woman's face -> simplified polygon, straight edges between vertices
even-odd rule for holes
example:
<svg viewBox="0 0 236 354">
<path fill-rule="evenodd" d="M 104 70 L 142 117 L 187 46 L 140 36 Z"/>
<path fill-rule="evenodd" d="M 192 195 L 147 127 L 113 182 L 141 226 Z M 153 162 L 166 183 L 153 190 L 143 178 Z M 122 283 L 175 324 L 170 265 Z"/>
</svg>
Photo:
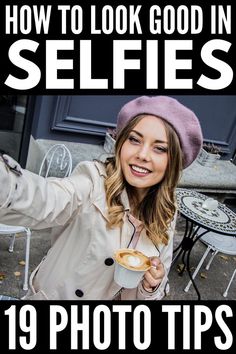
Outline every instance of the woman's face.
<svg viewBox="0 0 236 354">
<path fill-rule="evenodd" d="M 131 131 L 127 139 L 122 146 L 120 154 L 121 167 L 125 178 L 128 183 L 136 189 L 140 202 L 148 191 L 150 187 L 160 182 L 164 177 L 168 161 L 168 145 L 165 127 L 161 119 L 151 115 L 147 115 L 139 121 L 135 127 Z"/>
</svg>

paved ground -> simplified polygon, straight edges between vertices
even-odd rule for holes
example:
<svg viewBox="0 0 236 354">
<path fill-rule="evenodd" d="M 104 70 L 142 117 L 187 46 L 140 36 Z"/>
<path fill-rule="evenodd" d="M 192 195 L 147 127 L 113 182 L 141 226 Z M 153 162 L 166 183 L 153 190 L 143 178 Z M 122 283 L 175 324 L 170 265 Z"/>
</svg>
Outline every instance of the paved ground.
<svg viewBox="0 0 236 354">
<path fill-rule="evenodd" d="M 223 297 L 223 294 L 226 288 L 236 266 L 236 256 L 229 256 L 218 253 L 215 257 L 208 271 L 204 268 L 210 258 L 210 253 L 208 256 L 198 274 L 195 280 L 201 295 L 201 300 L 219 300 L 224 301 L 225 299 L 230 300 L 236 300 L 236 276 L 231 286 L 227 298 Z M 169 275 L 170 283 L 170 291 L 169 296 L 165 299 L 174 300 L 197 300 L 197 295 L 192 285 L 187 293 L 183 290 L 189 281 L 189 277 L 186 271 L 180 277 L 179 272 L 182 265 L 181 256 L 172 267 Z M 191 269 L 194 271 L 207 247 L 202 242 L 198 241 L 195 245 L 191 255 Z M 179 218 L 177 226 L 175 238 L 175 244 L 177 245 L 182 238 L 184 226 L 184 222 L 182 218 Z"/>
<path fill-rule="evenodd" d="M 16 297 L 20 297 L 24 295 L 22 288 L 22 283 L 24 272 L 24 267 L 21 263 L 24 258 L 24 238 L 20 234 L 16 240 L 14 253 L 8 253 L 8 247 L 10 239 L 9 236 L 0 236 L 0 294 L 8 295 Z M 196 279 L 196 282 L 199 288 L 203 300 L 226 300 L 222 295 L 236 266 L 236 257 L 225 257 L 224 255 L 218 254 L 215 258 L 209 270 L 202 269 Z M 170 279 L 170 294 L 164 299 L 169 300 L 197 300 L 196 292 L 192 286 L 187 294 L 183 290 L 189 279 L 185 271 L 183 276 L 179 276 L 178 270 L 181 265 L 181 259 L 178 259 L 171 269 L 169 277 Z M 49 232 L 46 229 L 45 231 L 36 232 L 32 232 L 30 260 L 30 272 L 35 268 L 46 253 L 50 246 Z M 192 253 L 191 262 L 193 269 L 198 263 L 206 247 L 201 242 L 197 242 Z M 184 226 L 183 218 L 179 217 L 176 230 L 175 245 L 179 243 L 182 238 Z M 228 294 L 227 300 L 236 300 L 236 278 L 235 278 Z"/>
</svg>

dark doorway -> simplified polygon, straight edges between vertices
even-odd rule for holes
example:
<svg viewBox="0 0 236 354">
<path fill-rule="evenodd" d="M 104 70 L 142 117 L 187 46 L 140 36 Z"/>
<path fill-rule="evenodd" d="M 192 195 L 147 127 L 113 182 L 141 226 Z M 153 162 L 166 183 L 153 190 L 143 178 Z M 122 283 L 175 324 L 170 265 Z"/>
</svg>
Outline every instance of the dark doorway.
<svg viewBox="0 0 236 354">
<path fill-rule="evenodd" d="M 24 95 L 1 95 L 0 98 L 0 151 L 7 154 L 11 156 L 18 161 L 20 161 L 21 150 L 24 133 L 26 117 L 28 100 L 28 96 Z"/>
</svg>

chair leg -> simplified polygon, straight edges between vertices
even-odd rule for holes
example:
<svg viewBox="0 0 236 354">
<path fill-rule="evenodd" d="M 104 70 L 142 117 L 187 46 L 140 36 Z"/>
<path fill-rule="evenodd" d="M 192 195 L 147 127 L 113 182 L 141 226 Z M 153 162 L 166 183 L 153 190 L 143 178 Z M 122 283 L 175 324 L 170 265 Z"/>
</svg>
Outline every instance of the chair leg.
<svg viewBox="0 0 236 354">
<path fill-rule="evenodd" d="M 212 256 L 211 257 L 209 261 L 206 266 L 206 270 L 209 270 L 211 264 L 215 256 L 217 255 L 219 251 L 217 250 L 213 250 Z"/>
<path fill-rule="evenodd" d="M 224 293 L 223 294 L 224 297 L 227 297 L 229 288 L 230 288 L 232 282 L 236 273 L 236 269 L 235 269 L 230 280 L 226 289 Z"/>
<path fill-rule="evenodd" d="M 194 280 L 201 267 L 205 259 L 212 248 L 211 246 L 208 246 L 199 263 L 192 276 L 192 277 Z M 184 290 L 186 292 L 188 292 L 190 287 L 192 283 L 192 281 L 190 280 Z"/>
<path fill-rule="evenodd" d="M 25 272 L 24 279 L 23 290 L 28 290 L 28 280 L 29 266 L 29 262 L 30 244 L 31 233 L 30 229 L 26 229 L 26 237 L 25 254 Z"/>
<path fill-rule="evenodd" d="M 14 250 L 15 236 L 17 235 L 13 234 L 11 236 L 11 240 L 10 245 L 8 249 L 8 250 L 11 254 Z"/>
</svg>

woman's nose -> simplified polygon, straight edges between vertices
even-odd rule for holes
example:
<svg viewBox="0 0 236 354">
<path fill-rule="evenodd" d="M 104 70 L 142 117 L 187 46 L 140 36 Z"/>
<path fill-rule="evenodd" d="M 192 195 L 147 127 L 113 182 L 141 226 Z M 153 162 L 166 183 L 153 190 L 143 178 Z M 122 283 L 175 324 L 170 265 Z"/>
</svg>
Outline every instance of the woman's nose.
<svg viewBox="0 0 236 354">
<path fill-rule="evenodd" d="M 139 150 L 138 151 L 137 156 L 140 160 L 149 161 L 150 159 L 150 149 L 146 146 L 140 146 Z"/>
</svg>

